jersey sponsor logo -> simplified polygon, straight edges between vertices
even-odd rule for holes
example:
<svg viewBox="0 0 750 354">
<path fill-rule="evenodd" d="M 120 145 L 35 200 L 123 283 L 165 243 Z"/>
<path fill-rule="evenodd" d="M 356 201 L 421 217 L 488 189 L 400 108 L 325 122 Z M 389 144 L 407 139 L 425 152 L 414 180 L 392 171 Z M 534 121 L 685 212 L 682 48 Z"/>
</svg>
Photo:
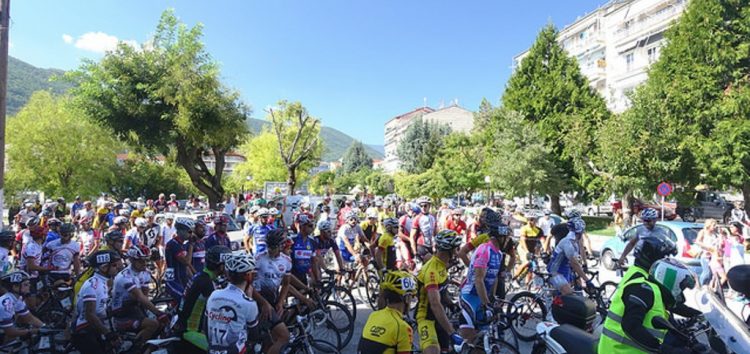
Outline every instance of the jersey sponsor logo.
<svg viewBox="0 0 750 354">
<path fill-rule="evenodd" d="M 306 250 L 296 250 L 295 253 L 295 257 L 297 258 L 308 259 L 312 257 L 312 251 Z"/>
<path fill-rule="evenodd" d="M 230 307 L 226 306 L 220 307 L 218 312 L 214 311 L 208 311 L 208 316 L 210 320 L 222 322 L 227 323 L 237 320 L 237 315 L 234 309 Z"/>
<path fill-rule="evenodd" d="M 429 332 L 427 326 L 422 326 L 420 330 L 420 338 L 423 340 L 427 340 L 429 337 Z"/>
<path fill-rule="evenodd" d="M 379 337 L 386 333 L 386 328 L 378 326 L 372 326 L 370 329 L 370 335 L 374 336 L 375 337 Z"/>
<path fill-rule="evenodd" d="M 3 300 L 2 305 L 6 313 L 13 313 L 13 303 L 12 299 L 8 298 L 7 298 Z"/>
</svg>

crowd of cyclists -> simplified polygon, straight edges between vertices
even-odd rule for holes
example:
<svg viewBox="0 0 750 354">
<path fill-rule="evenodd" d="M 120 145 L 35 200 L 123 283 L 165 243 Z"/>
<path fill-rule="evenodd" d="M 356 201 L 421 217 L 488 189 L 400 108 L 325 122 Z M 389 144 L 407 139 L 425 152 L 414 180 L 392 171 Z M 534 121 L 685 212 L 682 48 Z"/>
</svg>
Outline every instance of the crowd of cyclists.
<svg viewBox="0 0 750 354">
<path fill-rule="evenodd" d="M 14 226 L 0 233 L 0 259 L 4 294 L 0 299 L 1 344 L 32 338 L 46 328 L 57 327 L 80 354 L 121 352 L 125 335 L 130 332 L 128 352 L 139 353 L 150 350 L 149 341 L 168 334 L 179 339 L 169 350 L 176 353 L 286 353 L 297 334 L 289 326 L 292 317 L 311 312 L 322 305 L 318 298 L 327 280 L 348 289 L 369 286 L 354 276 L 359 269 L 377 280 L 370 298 L 373 309 L 359 338 L 357 353 L 442 353 L 454 350 L 455 343 L 474 343 L 483 329 L 503 311 L 508 288 L 531 285 L 536 271 L 529 271 L 535 258 L 543 257 L 550 284 L 562 296 L 597 290 L 592 273 L 587 269 L 586 224 L 577 211 L 570 212 L 562 222 L 556 222 L 549 212 L 524 212 L 510 207 L 479 207 L 471 211 L 444 203 L 434 212 L 432 199 L 423 197 L 410 201 L 395 197 L 364 200 L 345 199 L 336 208 L 329 196 L 313 207 L 305 201 L 289 207 L 281 200 L 266 201 L 259 194 L 238 200 L 232 197 L 212 212 L 198 198 L 190 198 L 183 209 L 206 212 L 195 218 L 174 216 L 181 208 L 174 194 L 167 199 L 162 193 L 157 200 L 115 201 L 104 197 L 96 201 L 82 201 L 78 197 L 70 208 L 62 199 L 42 204 L 28 200 L 14 216 Z M 635 264 L 628 268 L 611 300 L 599 346 L 599 353 L 623 353 L 681 349 L 651 325 L 651 318 L 673 312 L 689 317 L 700 313 L 684 306 L 683 290 L 696 285 L 686 266 L 666 257 L 677 253 L 673 240 L 654 230 L 655 211 L 646 208 L 641 216 L 646 227 L 624 251 L 635 253 Z M 51 289 L 71 289 L 71 317 L 53 325 L 43 310 Z M 243 227 L 243 249 L 234 251 L 226 229 L 231 218 Z M 343 302 L 352 326 L 358 302 Z M 288 207 L 295 209 L 288 226 L 281 213 Z M 517 241 L 511 223 L 523 222 Z"/>
</svg>

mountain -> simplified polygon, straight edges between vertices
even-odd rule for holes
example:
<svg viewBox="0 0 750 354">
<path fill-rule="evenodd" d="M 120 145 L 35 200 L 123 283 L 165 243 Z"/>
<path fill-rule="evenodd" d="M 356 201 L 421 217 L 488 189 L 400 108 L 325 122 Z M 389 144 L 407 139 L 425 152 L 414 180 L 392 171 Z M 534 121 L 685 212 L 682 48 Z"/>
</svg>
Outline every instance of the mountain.
<svg viewBox="0 0 750 354">
<path fill-rule="evenodd" d="M 9 116 L 18 112 L 28 100 L 33 92 L 40 90 L 50 90 L 56 94 L 64 94 L 71 86 L 68 82 L 54 80 L 54 76 L 61 76 L 66 72 L 58 69 L 42 69 L 15 58 L 9 56 L 8 73 L 8 90 L 7 111 Z M 354 139 L 341 131 L 328 127 L 321 127 L 321 137 L 325 149 L 322 157 L 323 161 L 335 161 L 342 157 L 346 149 L 350 146 Z M 384 155 L 383 147 L 378 145 L 365 145 L 367 153 L 374 159 L 383 159 Z M 252 133 L 258 133 L 268 122 L 263 120 L 248 118 L 247 124 Z"/>
<path fill-rule="evenodd" d="M 323 161 L 336 161 L 341 158 L 346 150 L 352 143 L 355 139 L 348 135 L 336 129 L 323 126 L 320 133 L 324 148 L 324 152 L 322 158 Z M 253 134 L 259 133 L 269 122 L 260 119 L 248 118 L 246 123 Z M 365 149 L 369 156 L 375 159 L 384 159 L 384 153 L 382 152 L 382 146 L 374 145 L 365 145 Z"/>
<path fill-rule="evenodd" d="M 60 80 L 56 81 L 52 78 L 65 74 L 63 70 L 55 69 L 42 69 L 15 58 L 9 56 L 8 61 L 8 77 L 7 114 L 12 115 L 16 114 L 28 100 L 33 92 L 41 90 L 50 90 L 56 94 L 62 94 L 72 86 L 68 83 Z"/>
</svg>

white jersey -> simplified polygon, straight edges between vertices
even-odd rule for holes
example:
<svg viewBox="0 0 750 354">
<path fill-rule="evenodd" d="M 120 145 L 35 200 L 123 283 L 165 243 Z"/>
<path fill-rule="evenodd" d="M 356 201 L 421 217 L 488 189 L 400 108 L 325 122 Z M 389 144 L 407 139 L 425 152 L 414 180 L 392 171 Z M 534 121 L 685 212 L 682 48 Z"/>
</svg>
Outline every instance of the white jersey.
<svg viewBox="0 0 750 354">
<path fill-rule="evenodd" d="M 359 224 L 356 224 L 353 228 L 350 224 L 346 223 L 339 228 L 337 236 L 337 242 L 340 243 L 342 242 L 345 237 L 353 247 L 355 241 L 358 236 L 364 236 L 364 233 L 361 228 Z"/>
<path fill-rule="evenodd" d="M 33 240 L 33 238 L 29 229 L 25 229 L 22 233 L 22 248 L 26 246 L 27 244 L 35 242 Z"/>
<path fill-rule="evenodd" d="M 146 271 L 139 272 L 134 269 L 133 270 L 132 265 L 120 271 L 114 279 L 111 307 L 115 314 L 121 310 L 127 309 L 133 306 L 137 306 L 137 299 L 131 297 L 130 291 L 136 288 L 140 288 L 141 290 L 148 289 L 151 280 L 150 273 Z"/>
<path fill-rule="evenodd" d="M 173 222 L 173 226 L 169 226 L 165 224 L 160 228 L 161 240 L 161 247 L 165 247 L 167 241 L 171 239 L 174 235 L 176 232 L 176 228 Z"/>
<path fill-rule="evenodd" d="M 27 223 L 30 218 L 38 216 L 37 215 L 34 211 L 30 211 L 26 209 L 23 209 L 18 213 L 19 217 L 19 222 L 25 224 Z"/>
<path fill-rule="evenodd" d="M 129 240 L 131 246 L 134 245 L 140 245 L 142 244 L 144 239 L 142 235 L 139 234 L 137 228 L 133 228 L 129 230 L 128 230 L 124 237 L 125 239 Z"/>
<path fill-rule="evenodd" d="M 83 283 L 77 296 L 76 312 L 78 316 L 76 320 L 76 329 L 81 329 L 88 326 L 85 314 L 85 303 L 95 301 L 96 303 L 96 316 L 104 323 L 106 323 L 107 315 L 107 306 L 109 289 L 107 284 L 108 279 L 99 273 L 95 273 L 94 275 Z"/>
<path fill-rule="evenodd" d="M 63 245 L 61 238 L 50 242 L 45 245 L 46 253 L 50 268 L 51 268 L 50 273 L 71 274 L 71 266 L 75 256 L 80 253 L 80 246 L 77 242 L 71 241 Z"/>
<path fill-rule="evenodd" d="M 79 230 L 77 233 L 77 238 L 80 242 L 82 246 L 82 252 L 84 255 L 88 255 L 90 251 L 94 248 L 97 238 L 98 240 L 96 233 L 91 228 L 87 231 L 83 230 Z"/>
<path fill-rule="evenodd" d="M 29 310 L 21 297 L 16 297 L 12 292 L 7 292 L 2 296 L 0 298 L 0 328 L 8 328 L 14 326 L 16 316 L 23 316 L 29 313 Z"/>
<path fill-rule="evenodd" d="M 3 247 L 0 247 L 0 269 L 3 273 L 4 274 L 8 272 L 13 266 L 13 259 L 8 255 L 10 254 L 9 250 Z"/>
<path fill-rule="evenodd" d="M 233 284 L 229 284 L 226 288 L 213 291 L 207 301 L 206 306 L 208 353 L 215 353 L 232 354 L 250 352 L 246 349 L 248 329 L 253 328 L 258 325 L 258 308 L 255 301 L 247 297 L 245 293 Z"/>
<path fill-rule="evenodd" d="M 31 258 L 34 265 L 39 266 L 41 261 L 42 255 L 43 250 L 41 245 L 33 241 L 23 247 L 20 261 L 20 265 L 21 269 L 29 273 L 31 278 L 38 278 L 38 271 L 32 271 L 28 270 L 27 266 L 28 258 Z"/>
<path fill-rule="evenodd" d="M 291 272 L 292 266 L 291 258 L 282 252 L 277 258 L 271 258 L 266 252 L 257 256 L 256 257 L 256 268 L 257 276 L 254 285 L 259 291 L 263 289 L 275 289 L 274 292 L 278 291 L 281 286 L 282 280 L 285 274 Z"/>
<path fill-rule="evenodd" d="M 156 244 L 157 238 L 161 236 L 161 232 L 160 227 L 158 224 L 154 224 L 145 230 L 145 236 L 146 246 L 150 248 L 158 247 L 158 246 L 162 245 L 162 243 L 158 244 Z"/>
</svg>

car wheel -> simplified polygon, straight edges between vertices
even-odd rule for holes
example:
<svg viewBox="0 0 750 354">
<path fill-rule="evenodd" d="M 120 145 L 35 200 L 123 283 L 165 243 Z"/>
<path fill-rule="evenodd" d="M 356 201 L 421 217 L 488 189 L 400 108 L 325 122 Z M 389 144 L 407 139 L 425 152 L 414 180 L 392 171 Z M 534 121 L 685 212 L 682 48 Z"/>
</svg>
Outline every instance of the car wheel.
<svg viewBox="0 0 750 354">
<path fill-rule="evenodd" d="M 601 260 L 601 264 L 608 270 L 615 270 L 614 255 L 612 251 L 608 249 L 603 252 L 602 253 L 600 258 Z"/>
</svg>

